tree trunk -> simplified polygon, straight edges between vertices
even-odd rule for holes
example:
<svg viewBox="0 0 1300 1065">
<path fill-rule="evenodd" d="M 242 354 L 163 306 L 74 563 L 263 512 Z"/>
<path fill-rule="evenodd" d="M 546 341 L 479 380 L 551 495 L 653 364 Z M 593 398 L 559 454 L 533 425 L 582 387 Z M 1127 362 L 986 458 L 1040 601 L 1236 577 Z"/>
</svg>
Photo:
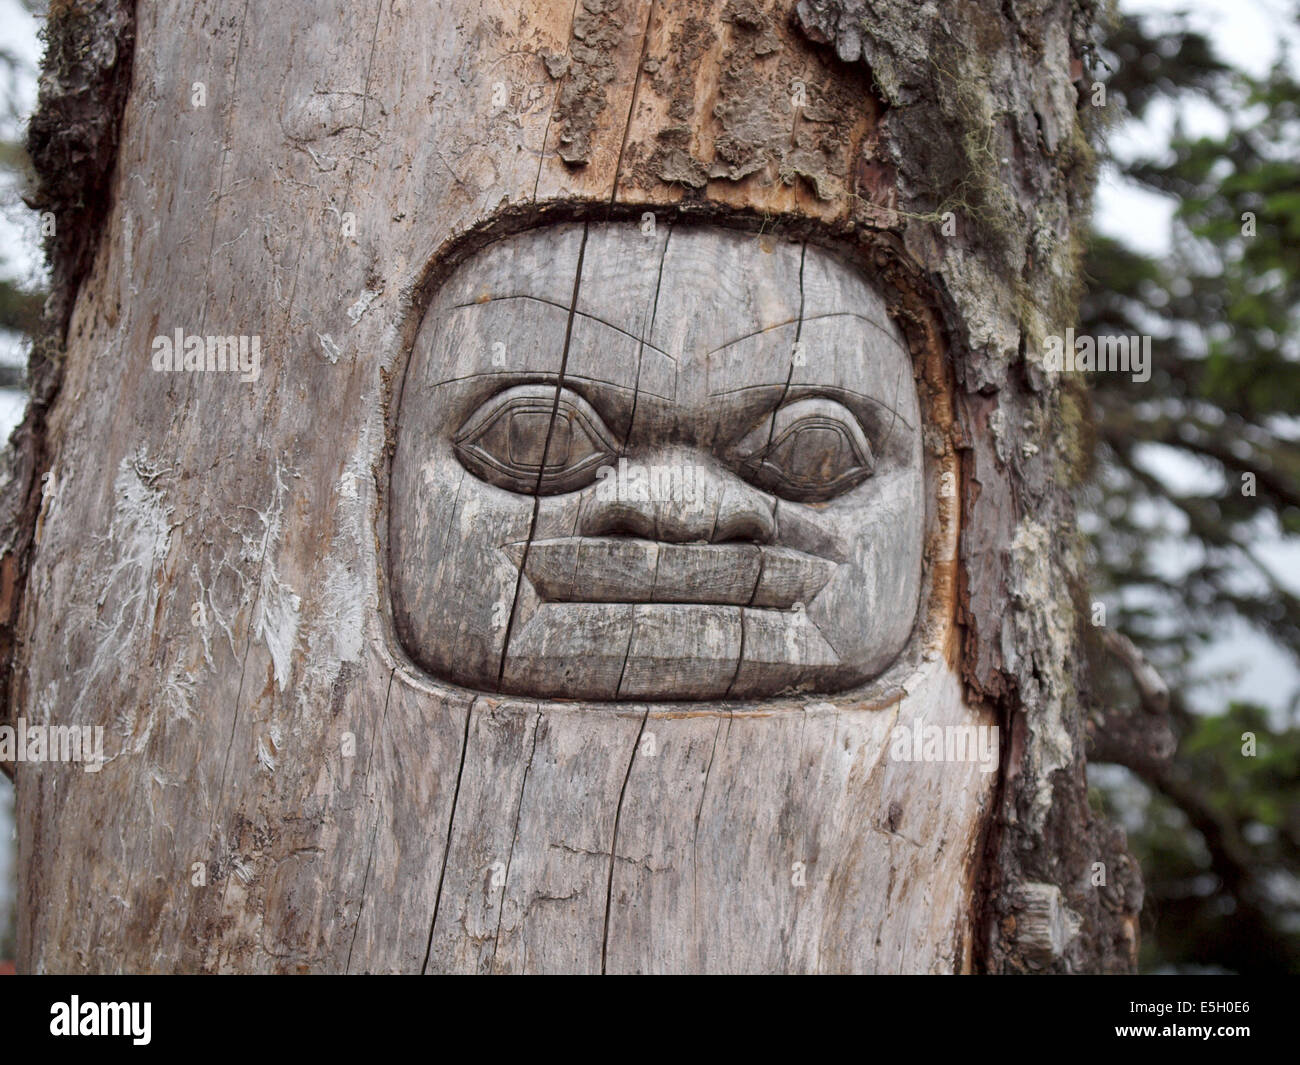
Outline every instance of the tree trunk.
<svg viewBox="0 0 1300 1065">
<path fill-rule="evenodd" d="M 1071 322 L 1091 162 L 1077 112 L 1088 4 L 803 2 L 341 3 L 305 9 L 261 2 L 96 0 L 60 6 L 32 150 L 55 216 L 53 338 L 34 359 L 37 398 L 11 458 L 4 565 L 10 724 L 103 726 L 104 765 L 17 761 L 21 967 L 39 971 L 966 971 L 1124 969 L 1132 964 L 1140 884 L 1120 839 L 1085 803 L 1078 558 L 1070 496 L 1080 471 L 1081 401 L 1041 364 L 1042 338 Z M 68 170 L 116 148 L 102 195 L 86 196 Z"/>
</svg>

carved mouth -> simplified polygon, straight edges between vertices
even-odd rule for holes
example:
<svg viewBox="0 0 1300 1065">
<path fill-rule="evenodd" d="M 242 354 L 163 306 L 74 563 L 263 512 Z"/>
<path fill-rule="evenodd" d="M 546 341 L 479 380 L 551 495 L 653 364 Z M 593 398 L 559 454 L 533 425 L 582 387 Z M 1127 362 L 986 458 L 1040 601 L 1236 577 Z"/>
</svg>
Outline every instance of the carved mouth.
<svg viewBox="0 0 1300 1065">
<path fill-rule="evenodd" d="M 784 610 L 809 603 L 828 582 L 837 564 L 830 560 L 788 548 L 750 543 L 673 543 L 618 536 L 610 537 L 570 537 L 505 544 L 502 549 L 523 572 L 541 600 L 551 602 L 712 604 Z"/>
</svg>

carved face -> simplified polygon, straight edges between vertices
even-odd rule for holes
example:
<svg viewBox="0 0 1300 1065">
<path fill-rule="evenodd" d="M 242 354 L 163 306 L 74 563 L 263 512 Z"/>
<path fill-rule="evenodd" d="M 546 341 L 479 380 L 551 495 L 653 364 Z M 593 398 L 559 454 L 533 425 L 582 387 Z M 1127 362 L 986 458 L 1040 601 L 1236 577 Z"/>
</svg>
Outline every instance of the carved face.
<svg viewBox="0 0 1300 1065">
<path fill-rule="evenodd" d="M 413 660 L 440 678 L 474 689 L 596 700 L 756 698 L 791 689 L 832 693 L 880 674 L 906 645 L 919 604 L 924 513 L 920 416 L 910 358 L 879 297 L 858 273 L 824 250 L 716 228 L 663 227 L 648 235 L 633 223 L 542 228 L 492 244 L 460 265 L 434 297 L 420 327 L 399 401 L 390 503 L 391 588 L 398 634 Z"/>
</svg>

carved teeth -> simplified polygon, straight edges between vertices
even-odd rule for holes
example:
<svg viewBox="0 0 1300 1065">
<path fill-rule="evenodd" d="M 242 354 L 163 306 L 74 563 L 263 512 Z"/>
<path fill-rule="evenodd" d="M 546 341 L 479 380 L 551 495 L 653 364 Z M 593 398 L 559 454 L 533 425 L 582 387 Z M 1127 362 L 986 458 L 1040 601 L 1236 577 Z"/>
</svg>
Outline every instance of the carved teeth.
<svg viewBox="0 0 1300 1065">
<path fill-rule="evenodd" d="M 516 566 L 520 567 L 542 601 L 581 602 L 717 604 L 788 610 L 798 603 L 809 604 L 831 578 L 836 562 L 787 548 L 747 543 L 693 544 L 669 543 L 626 537 L 567 537 L 533 542 L 528 546 L 526 564 L 523 542 L 504 545 L 502 549 Z"/>
</svg>

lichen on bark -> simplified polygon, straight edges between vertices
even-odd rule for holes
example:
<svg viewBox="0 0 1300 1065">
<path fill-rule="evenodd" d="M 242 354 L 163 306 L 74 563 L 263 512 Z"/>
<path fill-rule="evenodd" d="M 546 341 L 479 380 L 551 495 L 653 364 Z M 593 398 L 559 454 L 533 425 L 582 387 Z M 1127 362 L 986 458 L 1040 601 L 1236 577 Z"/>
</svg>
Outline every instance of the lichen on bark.
<svg viewBox="0 0 1300 1065">
<path fill-rule="evenodd" d="M 592 148 L 592 134 L 607 104 L 606 87 L 617 75 L 613 54 L 624 31 L 623 0 L 581 0 L 574 17 L 568 65 L 553 69 L 567 73 L 556 104 L 555 117 L 559 130 L 557 153 L 566 163 L 574 166 L 587 164 Z"/>
</svg>

